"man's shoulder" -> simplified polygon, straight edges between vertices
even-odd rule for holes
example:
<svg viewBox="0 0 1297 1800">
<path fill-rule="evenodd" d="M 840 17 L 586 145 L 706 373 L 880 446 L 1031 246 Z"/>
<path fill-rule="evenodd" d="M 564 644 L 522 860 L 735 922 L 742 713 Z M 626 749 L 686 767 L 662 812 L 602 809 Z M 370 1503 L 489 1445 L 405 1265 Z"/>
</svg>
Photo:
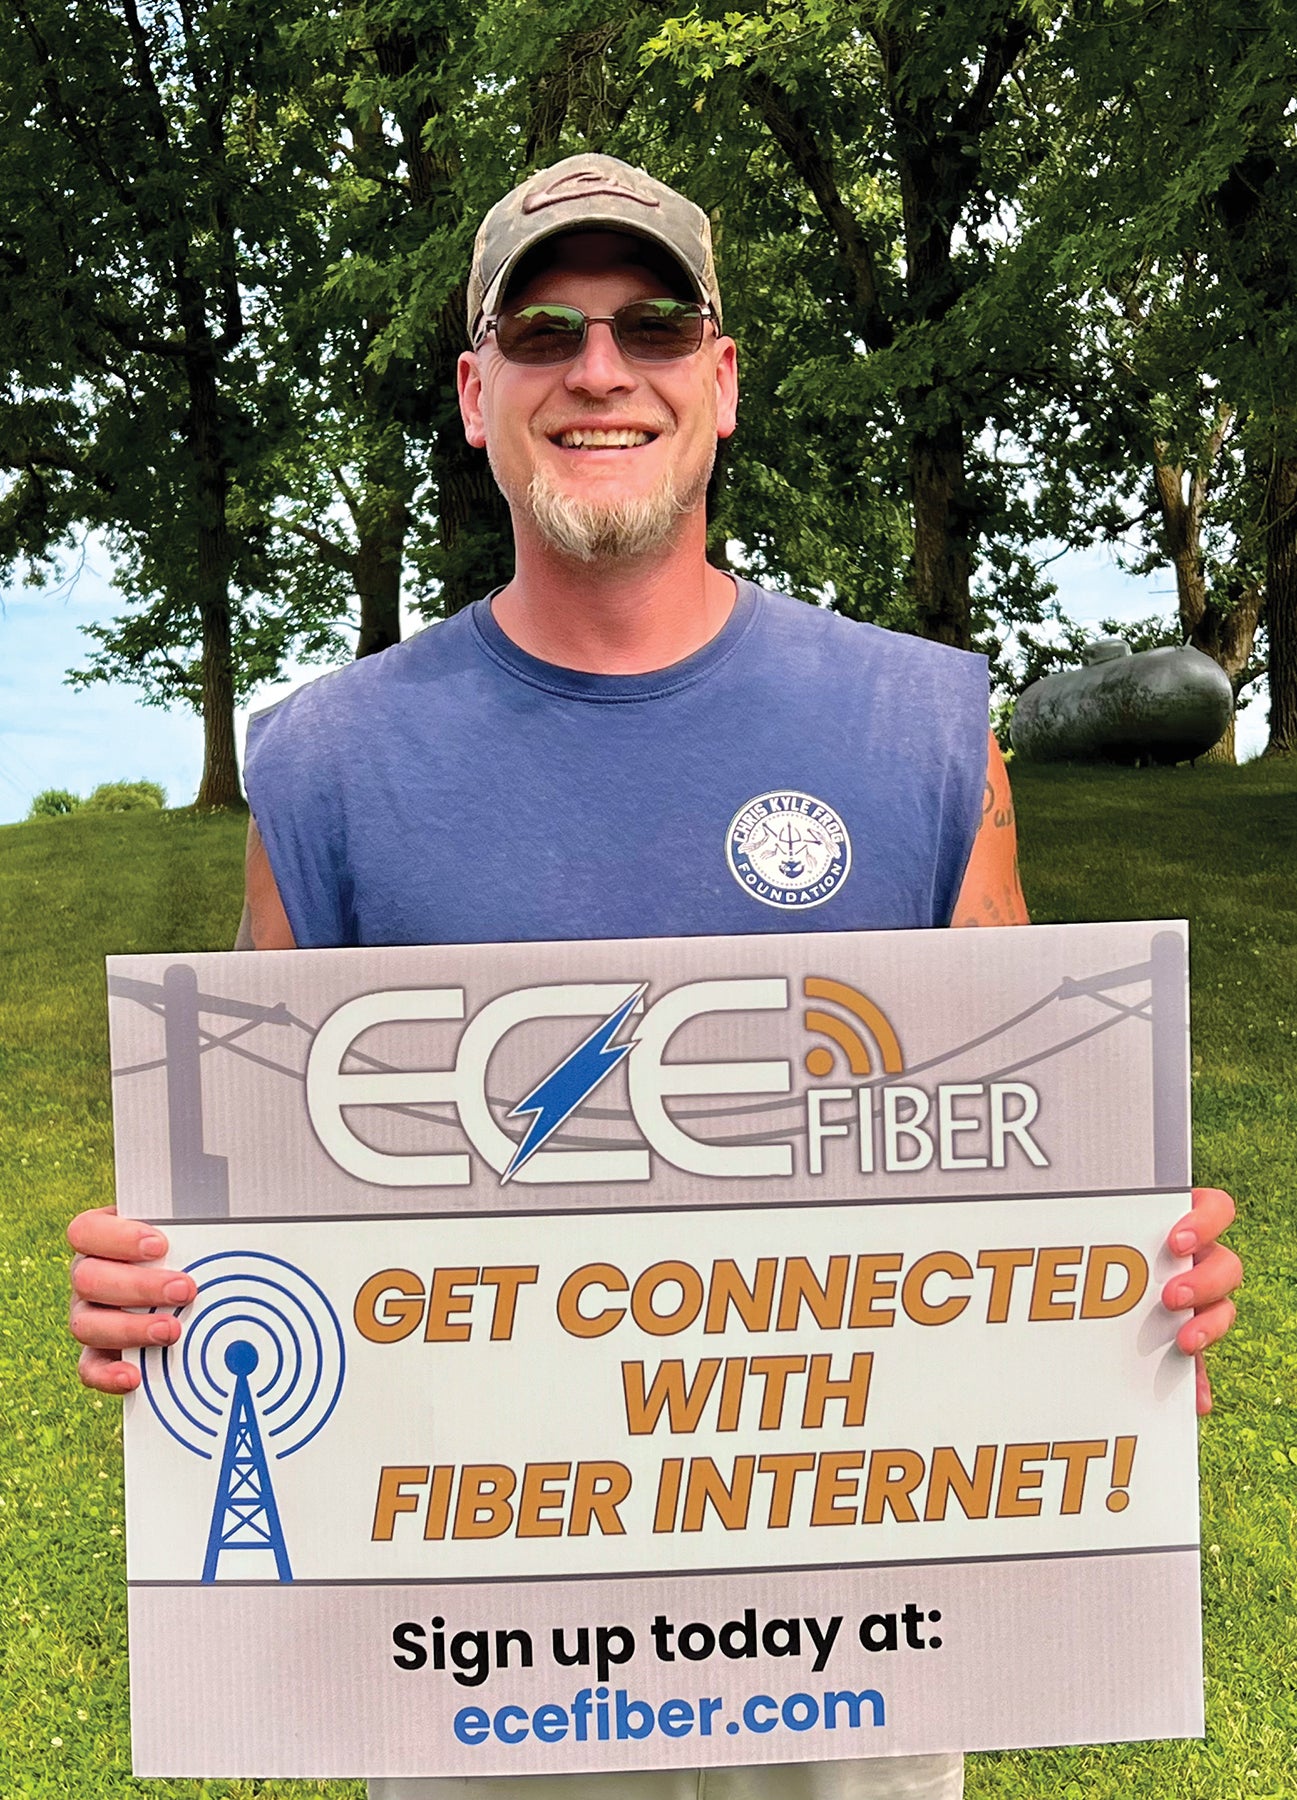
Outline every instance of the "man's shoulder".
<svg viewBox="0 0 1297 1800">
<path fill-rule="evenodd" d="M 827 605 L 804 601 L 777 590 L 758 586 L 756 590 L 769 631 L 794 648 L 802 646 L 828 656 L 839 654 L 909 665 L 921 670 L 977 673 L 986 669 L 986 657 L 904 631 L 849 617 Z"/>
<path fill-rule="evenodd" d="M 450 672 L 462 657 L 470 621 L 465 613 L 427 626 L 398 644 L 315 677 L 286 696 L 252 713 L 249 719 L 249 749 L 269 731 L 277 738 L 288 731 L 310 737 L 321 731 L 344 731 L 353 723 L 362 729 L 416 687 L 425 691 L 429 683 Z"/>
</svg>

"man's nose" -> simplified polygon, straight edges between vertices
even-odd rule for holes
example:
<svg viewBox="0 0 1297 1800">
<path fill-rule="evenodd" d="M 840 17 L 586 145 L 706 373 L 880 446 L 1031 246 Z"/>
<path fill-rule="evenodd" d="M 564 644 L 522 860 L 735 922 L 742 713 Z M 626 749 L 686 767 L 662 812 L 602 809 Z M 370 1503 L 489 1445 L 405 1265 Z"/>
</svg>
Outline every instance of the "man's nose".
<svg viewBox="0 0 1297 1800">
<path fill-rule="evenodd" d="M 610 323 L 592 321 L 587 325 L 586 338 L 579 355 L 568 368 L 564 384 L 571 390 L 602 394 L 628 390 L 636 385 L 637 378 L 617 344 Z"/>
</svg>

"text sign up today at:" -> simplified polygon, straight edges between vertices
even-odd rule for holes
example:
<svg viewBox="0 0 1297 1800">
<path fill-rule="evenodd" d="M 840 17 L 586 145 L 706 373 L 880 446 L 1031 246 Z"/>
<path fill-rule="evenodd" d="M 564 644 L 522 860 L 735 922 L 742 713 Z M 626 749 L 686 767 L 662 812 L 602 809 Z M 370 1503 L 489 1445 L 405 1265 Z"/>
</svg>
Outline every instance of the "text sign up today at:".
<svg viewBox="0 0 1297 1800">
<path fill-rule="evenodd" d="M 1185 928 L 1143 923 L 1020 929 L 118 958 L 109 967 L 119 1209 L 160 1223 L 199 1288 L 176 1347 L 146 1351 L 126 1420 L 132 1716 L 136 1773 L 197 1777 L 544 1773 L 795 1761 L 1199 1734 L 1202 1726 L 1194 1378 L 1157 1296 L 1178 1265 L 1163 1240 L 1190 1200 Z"/>
</svg>

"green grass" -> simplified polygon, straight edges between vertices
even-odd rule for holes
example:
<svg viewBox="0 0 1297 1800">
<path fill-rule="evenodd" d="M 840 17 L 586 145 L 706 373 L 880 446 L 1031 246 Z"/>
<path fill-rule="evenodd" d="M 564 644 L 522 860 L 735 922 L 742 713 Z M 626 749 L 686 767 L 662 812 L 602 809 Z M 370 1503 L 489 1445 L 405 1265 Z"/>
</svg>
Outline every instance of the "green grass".
<svg viewBox="0 0 1297 1800">
<path fill-rule="evenodd" d="M 66 1220 L 75 1211 L 113 1198 L 103 956 L 112 953 L 229 948 L 239 917 L 244 819 L 179 812 L 73 817 L 0 829 L 0 1240 L 0 1561 L 3 1569 L 0 1782 L 2 1800 L 196 1799 L 251 1800 L 251 1796 L 361 1795 L 362 1787 L 310 1783 L 134 1781 L 130 1774 L 119 1408 L 80 1389 L 67 1333 Z"/>
<path fill-rule="evenodd" d="M 1292 1073 L 1297 1056 L 1297 767 L 1255 762 L 1239 770 L 1209 766 L 1149 771 L 1014 767 L 1025 890 L 1037 922 L 1130 917 L 1186 917 L 1190 921 L 1193 998 L 1195 1180 L 1229 1189 L 1240 1203 L 1240 1220 L 1230 1237 L 1247 1264 L 1247 1288 L 1234 1331 L 1210 1357 L 1216 1409 L 1202 1431 L 1204 1587 L 1208 1727 L 1206 1741 L 970 1758 L 968 1800 L 1128 1800 L 1135 1795 L 1207 1800 L 1290 1800 L 1297 1792 L 1297 1702 L 1293 1683 L 1294 1555 L 1297 1515 L 1297 1228 L 1297 1098 Z M 1149 1619 L 1149 1653 L 1157 1654 L 1158 1620 Z"/>
<path fill-rule="evenodd" d="M 1194 976 L 1196 1179 L 1231 1188 L 1242 1207 L 1234 1238 L 1250 1269 L 1238 1326 L 1212 1359 L 1218 1410 L 1203 1432 L 1208 1740 L 970 1758 L 968 1800 L 1290 1800 L 1297 1792 L 1297 1701 L 1291 1676 L 1297 1467 L 1297 1224 L 1297 1105 L 1290 1074 L 1297 1051 L 1297 768 L 1257 763 L 1240 770 L 1092 771 L 1015 768 L 1025 885 L 1037 921 L 1183 915 L 1191 920 Z M 120 1454 L 116 1406 L 80 1390 L 66 1333 L 65 1220 L 74 1211 L 112 1197 L 102 955 L 228 947 L 238 918 L 243 821 L 175 813 L 45 821 L 0 829 L 0 1187 L 3 1216 L 0 1275 L 0 1563 L 3 1567 L 0 1798 L 278 1800 L 317 1795 L 354 1800 L 357 1785 L 270 1782 L 135 1782 L 129 1774 Z M 1158 1654 L 1159 1620 L 1148 1620 L 1149 1654 Z"/>
</svg>

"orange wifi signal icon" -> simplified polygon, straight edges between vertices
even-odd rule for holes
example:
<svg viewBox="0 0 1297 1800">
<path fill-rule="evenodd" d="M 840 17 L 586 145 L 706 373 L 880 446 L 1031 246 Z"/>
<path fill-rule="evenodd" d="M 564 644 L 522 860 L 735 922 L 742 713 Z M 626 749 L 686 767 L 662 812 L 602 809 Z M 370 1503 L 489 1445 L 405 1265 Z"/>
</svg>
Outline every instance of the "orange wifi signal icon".
<svg viewBox="0 0 1297 1800">
<path fill-rule="evenodd" d="M 885 1015 L 868 997 L 847 984 L 825 977 L 807 977 L 803 985 L 806 999 L 830 1001 L 848 1012 L 868 1030 L 881 1057 L 883 1070 L 888 1073 L 900 1073 L 904 1066 L 902 1051 L 897 1035 Z M 828 1036 L 845 1054 L 851 1073 L 866 1076 L 874 1071 L 869 1046 L 857 1026 L 819 1008 L 808 1007 L 803 1016 L 806 1030 Z M 822 1044 L 808 1050 L 804 1064 L 809 1075 L 818 1079 L 829 1075 L 834 1067 L 836 1053 Z"/>
</svg>

